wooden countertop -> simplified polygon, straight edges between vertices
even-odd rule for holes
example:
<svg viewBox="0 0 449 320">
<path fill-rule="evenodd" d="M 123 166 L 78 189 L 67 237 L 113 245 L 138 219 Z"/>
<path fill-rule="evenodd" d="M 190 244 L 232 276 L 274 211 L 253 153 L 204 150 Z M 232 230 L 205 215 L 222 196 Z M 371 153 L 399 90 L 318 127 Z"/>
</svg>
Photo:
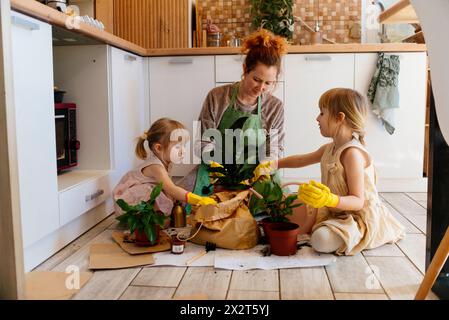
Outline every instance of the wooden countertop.
<svg viewBox="0 0 449 320">
<path fill-rule="evenodd" d="M 85 36 L 122 49 L 141 56 L 170 56 L 203 55 L 217 55 L 236 54 L 240 53 L 240 48 L 225 47 L 215 48 L 191 48 L 169 49 L 146 49 L 116 36 L 110 33 L 103 31 L 81 22 L 78 29 L 70 29 L 66 27 L 67 15 L 34 0 L 11 0 L 11 5 L 13 10 L 20 12 L 51 24 L 65 28 L 70 31 L 79 33 Z M 402 43 L 383 43 L 381 44 L 335 44 L 305 45 L 301 46 L 297 45 L 290 46 L 288 52 L 291 53 L 348 53 L 379 52 L 416 52 L 427 51 L 426 44 Z"/>
</svg>

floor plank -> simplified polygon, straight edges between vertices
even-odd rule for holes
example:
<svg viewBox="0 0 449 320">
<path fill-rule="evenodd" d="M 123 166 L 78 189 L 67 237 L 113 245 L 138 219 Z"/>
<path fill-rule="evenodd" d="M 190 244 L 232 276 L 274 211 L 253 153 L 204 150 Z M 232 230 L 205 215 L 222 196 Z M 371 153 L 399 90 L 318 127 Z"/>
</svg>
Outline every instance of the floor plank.
<svg viewBox="0 0 449 320">
<path fill-rule="evenodd" d="M 382 193 L 381 196 L 403 215 L 406 215 L 410 213 L 417 214 L 426 215 L 427 213 L 425 208 L 420 205 L 403 193 Z"/>
<path fill-rule="evenodd" d="M 333 300 L 334 298 L 330 284 L 324 267 L 316 267 L 314 268 L 307 268 L 285 269 L 280 269 L 280 280 L 281 300 Z"/>
<path fill-rule="evenodd" d="M 425 272 L 426 236 L 421 234 L 407 234 L 406 237 L 398 242 L 399 247 L 406 255 L 419 270 L 424 274 Z"/>
<path fill-rule="evenodd" d="M 385 294 L 374 294 L 346 293 L 335 293 L 335 299 L 338 300 L 389 300 L 388 296 Z"/>
<path fill-rule="evenodd" d="M 95 272 L 93 276 L 89 281 L 73 298 L 73 300 L 117 300 L 128 287 L 134 278 L 139 272 L 141 268 L 132 268 L 128 269 L 104 270 Z"/>
<path fill-rule="evenodd" d="M 110 215 L 85 233 L 63 248 L 51 257 L 38 266 L 33 270 L 40 271 L 47 271 L 51 270 L 68 258 L 80 249 L 87 243 L 94 238 L 99 234 L 105 230 L 116 219 L 111 215 Z"/>
<path fill-rule="evenodd" d="M 383 200 L 383 202 L 388 209 L 392 214 L 405 228 L 405 232 L 408 233 L 423 233 L 418 228 L 405 217 L 401 214 L 394 208 L 385 200 Z"/>
<path fill-rule="evenodd" d="M 239 290 L 262 291 L 279 291 L 279 270 L 249 270 L 247 271 L 233 271 L 232 277 L 229 289 L 232 290 Z"/>
<path fill-rule="evenodd" d="M 112 230 L 104 230 L 104 231 L 89 241 L 81 248 L 54 268 L 51 270 L 58 271 L 65 271 L 67 267 L 72 265 L 77 266 L 81 271 L 89 271 L 88 267 L 89 261 L 90 245 L 94 243 L 111 243 L 115 240 L 112 239 Z"/>
<path fill-rule="evenodd" d="M 370 265 L 378 274 L 379 279 L 382 285 L 390 299 L 395 299 L 406 300 L 413 299 L 423 278 L 423 276 L 419 270 L 405 257 L 366 257 L 367 260 Z M 432 292 L 429 298 L 436 298 Z"/>
<path fill-rule="evenodd" d="M 427 192 L 407 192 L 406 195 L 410 197 L 416 201 L 427 201 Z"/>
<path fill-rule="evenodd" d="M 261 291 L 239 290 L 229 290 L 227 298 L 227 300 L 279 300 L 279 292 L 277 291 Z"/>
<path fill-rule="evenodd" d="M 225 270 L 215 269 L 212 267 L 189 267 L 175 293 L 174 297 L 178 297 L 201 294 L 207 295 L 208 299 L 215 300 L 224 300 L 226 297 L 231 277 L 232 270 Z"/>
<path fill-rule="evenodd" d="M 332 289 L 334 293 L 340 292 L 347 293 L 384 293 L 384 291 L 376 281 L 376 279 L 362 254 L 358 254 L 354 256 L 344 256 L 338 257 L 336 263 L 325 267 L 327 272 Z"/>
<path fill-rule="evenodd" d="M 370 256 L 404 256 L 404 253 L 400 250 L 396 244 L 386 244 L 382 246 L 374 249 L 366 250 L 362 252 L 365 257 Z"/>
<path fill-rule="evenodd" d="M 133 286 L 129 286 L 120 298 L 120 300 L 170 300 L 175 292 L 176 288 L 162 287 L 149 287 Z"/>
<path fill-rule="evenodd" d="M 389 193 L 383 193 L 381 196 L 394 208 L 403 216 L 417 228 L 419 229 L 420 233 L 426 234 L 427 218 L 426 214 L 426 210 L 418 204 L 403 194 L 403 197 L 391 196 L 397 194 Z"/>
<path fill-rule="evenodd" d="M 187 268 L 185 267 L 174 267 L 164 266 L 162 267 L 149 267 L 143 268 L 137 276 L 132 283 L 133 286 L 140 286 L 163 287 L 177 287 L 179 284 Z"/>
</svg>

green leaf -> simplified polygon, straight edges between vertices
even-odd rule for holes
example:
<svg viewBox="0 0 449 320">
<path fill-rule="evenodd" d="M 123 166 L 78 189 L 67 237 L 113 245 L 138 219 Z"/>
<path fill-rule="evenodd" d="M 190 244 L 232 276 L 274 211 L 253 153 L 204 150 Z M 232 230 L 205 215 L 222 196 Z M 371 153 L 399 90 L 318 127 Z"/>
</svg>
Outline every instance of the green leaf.
<svg viewBox="0 0 449 320">
<path fill-rule="evenodd" d="M 156 229 L 154 225 L 147 225 L 144 229 L 146 235 L 148 239 L 151 244 L 155 244 L 157 235 L 156 234 Z"/>
<path fill-rule="evenodd" d="M 116 202 L 119 207 L 125 212 L 128 212 L 132 210 L 132 208 L 127 202 L 122 199 L 118 199 Z"/>
<path fill-rule="evenodd" d="M 155 200 L 160 194 L 162 190 L 162 182 L 159 183 L 159 184 L 154 187 L 151 193 L 150 197 L 150 201 L 152 204 Z"/>
</svg>

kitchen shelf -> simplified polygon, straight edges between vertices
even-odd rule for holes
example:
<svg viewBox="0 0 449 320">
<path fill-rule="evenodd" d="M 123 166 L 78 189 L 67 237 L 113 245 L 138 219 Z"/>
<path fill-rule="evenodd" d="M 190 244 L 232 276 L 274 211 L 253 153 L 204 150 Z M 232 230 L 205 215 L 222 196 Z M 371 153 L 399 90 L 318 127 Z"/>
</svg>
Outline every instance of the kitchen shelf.
<svg viewBox="0 0 449 320">
<path fill-rule="evenodd" d="M 419 23 L 419 19 L 412 5 L 409 0 L 401 0 L 380 14 L 379 19 L 380 24 L 390 24 L 411 23 Z"/>
</svg>

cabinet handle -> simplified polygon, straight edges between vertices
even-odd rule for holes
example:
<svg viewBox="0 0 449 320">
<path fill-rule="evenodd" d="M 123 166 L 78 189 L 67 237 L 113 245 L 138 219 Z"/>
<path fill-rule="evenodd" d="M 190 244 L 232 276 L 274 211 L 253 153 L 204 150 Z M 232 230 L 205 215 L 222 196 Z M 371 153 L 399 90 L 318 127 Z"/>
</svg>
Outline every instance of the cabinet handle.
<svg viewBox="0 0 449 320">
<path fill-rule="evenodd" d="M 128 54 L 124 56 L 125 60 L 132 61 L 136 61 L 137 59 L 136 57 Z"/>
<path fill-rule="evenodd" d="M 91 200 L 95 199 L 104 194 L 104 190 L 99 190 L 94 193 L 86 196 L 85 198 L 85 202 L 91 201 Z"/>
<path fill-rule="evenodd" d="M 309 56 L 305 56 L 305 60 L 308 61 L 331 61 L 332 59 L 332 57 L 328 55 L 307 55 Z"/>
<path fill-rule="evenodd" d="M 181 58 L 173 58 L 169 60 L 169 64 L 193 64 L 193 59 L 191 58 L 179 57 Z"/>
<path fill-rule="evenodd" d="M 22 27 L 28 29 L 32 31 L 35 30 L 39 30 L 40 28 L 39 24 L 38 24 L 34 22 L 30 21 L 18 16 L 12 16 L 11 19 L 11 23 L 17 26 Z"/>
</svg>

